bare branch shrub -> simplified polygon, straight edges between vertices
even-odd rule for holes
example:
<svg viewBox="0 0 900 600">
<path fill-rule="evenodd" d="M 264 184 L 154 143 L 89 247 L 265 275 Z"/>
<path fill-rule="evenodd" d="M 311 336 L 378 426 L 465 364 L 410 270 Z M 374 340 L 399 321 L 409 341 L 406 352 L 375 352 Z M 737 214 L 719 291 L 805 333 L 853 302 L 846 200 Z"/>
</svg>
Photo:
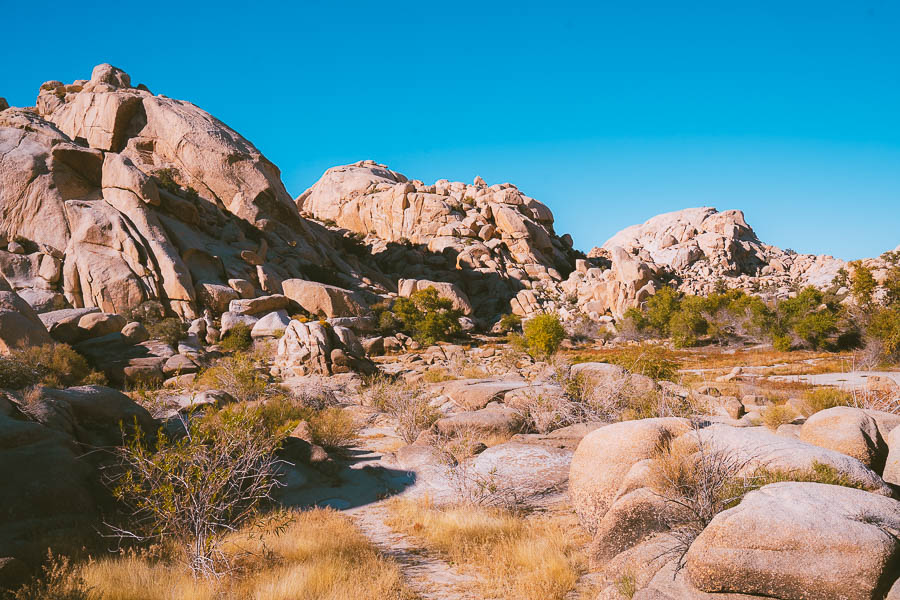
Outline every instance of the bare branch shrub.
<svg viewBox="0 0 900 600">
<path fill-rule="evenodd" d="M 684 557 L 691 544 L 719 512 L 736 505 L 745 494 L 758 486 L 753 486 L 753 477 L 744 475 L 753 461 L 752 457 L 743 456 L 704 439 L 696 425 L 691 440 L 696 440 L 696 445 L 687 442 L 675 443 L 670 439 L 664 440 L 656 450 L 651 466 L 651 488 L 671 509 L 667 516 L 670 537 L 673 543 L 667 554 L 677 557 L 677 570 L 683 567 Z"/>
<path fill-rule="evenodd" d="M 153 444 L 136 427 L 136 433 L 117 450 L 117 464 L 104 471 L 106 484 L 128 512 L 127 526 L 110 525 L 114 536 L 142 540 L 172 540 L 184 544 L 189 568 L 195 575 L 218 576 L 228 564 L 220 545 L 225 535 L 251 520 L 278 484 L 277 473 L 282 463 L 274 454 L 281 440 L 260 424 L 253 411 L 232 411 L 211 422 L 201 418 L 184 424 L 186 433 L 181 439 L 172 439 L 160 432 Z"/>
<path fill-rule="evenodd" d="M 407 443 L 413 443 L 421 432 L 429 428 L 440 418 L 441 414 L 436 407 L 431 406 L 429 397 L 421 385 L 407 383 L 402 381 L 395 381 L 386 377 L 380 377 L 373 380 L 369 385 L 365 393 L 366 399 L 370 405 L 394 418 L 398 423 L 398 432 L 401 438 Z"/>
<path fill-rule="evenodd" d="M 516 488 L 503 482 L 494 468 L 485 474 L 475 469 L 471 459 L 484 448 L 484 444 L 480 442 L 478 434 L 469 430 L 464 430 L 452 435 L 435 434 L 429 439 L 441 458 L 447 480 L 457 503 L 472 505 L 497 507 L 512 511 L 519 510 L 522 506 L 525 494 Z"/>
</svg>

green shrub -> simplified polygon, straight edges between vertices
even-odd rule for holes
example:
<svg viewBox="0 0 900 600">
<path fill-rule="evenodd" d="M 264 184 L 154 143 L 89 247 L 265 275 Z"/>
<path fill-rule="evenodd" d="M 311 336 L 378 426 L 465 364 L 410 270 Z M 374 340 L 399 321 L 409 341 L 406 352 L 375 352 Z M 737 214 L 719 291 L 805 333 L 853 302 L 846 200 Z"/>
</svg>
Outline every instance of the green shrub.
<svg viewBox="0 0 900 600">
<path fill-rule="evenodd" d="M 438 341 L 445 341 L 461 330 L 458 320 L 462 315 L 461 311 L 453 308 L 452 302 L 448 299 L 441 298 L 433 287 L 411 293 L 410 298 L 398 298 L 394 303 L 393 312 L 403 330 L 421 344 L 430 345 Z"/>
<path fill-rule="evenodd" d="M 651 327 L 661 335 L 665 336 L 670 334 L 669 324 L 680 308 L 681 294 L 669 286 L 665 286 L 647 300 L 645 315 L 647 326 Z"/>
<path fill-rule="evenodd" d="M 187 337 L 187 325 L 178 318 L 170 317 L 147 325 L 147 329 L 151 338 L 160 340 L 175 348 L 179 342 Z"/>
<path fill-rule="evenodd" d="M 134 321 L 139 322 L 147 326 L 157 323 L 165 318 L 165 308 L 159 301 L 153 300 L 148 300 L 127 311 L 123 315 L 130 321 Z"/>
<path fill-rule="evenodd" d="M 709 329 L 709 323 L 703 315 L 704 303 L 702 298 L 691 296 L 683 299 L 677 311 L 671 317 L 668 323 L 668 330 L 676 347 L 688 347 L 697 345 L 699 336 L 705 335 Z"/>
<path fill-rule="evenodd" d="M 522 317 L 516 314 L 510 313 L 502 316 L 499 322 L 500 329 L 503 333 L 507 333 L 521 330 L 522 322 Z"/>
<path fill-rule="evenodd" d="M 639 346 L 630 346 L 622 349 L 622 351 L 604 360 L 609 363 L 617 365 L 633 373 L 647 376 L 655 380 L 674 380 L 680 364 L 673 359 L 665 349 L 651 344 L 646 343 Z"/>
<path fill-rule="evenodd" d="M 239 323 L 227 331 L 220 343 L 223 350 L 230 352 L 243 352 L 249 350 L 253 344 L 253 339 L 251 335 L 251 327 L 243 323 Z"/>
<path fill-rule="evenodd" d="M 523 336 L 525 345 L 530 355 L 537 357 L 548 357 L 557 351 L 566 333 L 559 317 L 552 313 L 545 313 L 534 316 L 523 324 Z"/>
<path fill-rule="evenodd" d="M 782 404 L 783 405 L 773 405 L 764 409 L 761 414 L 763 424 L 770 429 L 776 431 L 780 425 L 792 423 L 797 416 L 796 413 L 790 406 Z"/>
<path fill-rule="evenodd" d="M 116 533 L 151 541 L 178 543 L 186 552 L 189 566 L 195 575 L 216 576 L 228 567 L 220 550 L 223 539 L 229 533 L 255 517 L 276 484 L 280 462 L 274 454 L 282 440 L 263 428 L 251 411 L 235 411 L 221 415 L 217 420 L 195 419 L 189 424 L 189 434 L 176 439 L 168 437 L 161 431 L 151 443 L 139 429 L 116 452 L 119 468 L 106 470 L 105 483 L 128 513 L 127 534 L 120 529 Z"/>
<path fill-rule="evenodd" d="M 106 383 L 103 375 L 91 369 L 85 358 L 67 344 L 52 343 L 15 350 L 9 356 L 0 356 L 0 388 L 19 389 L 38 384 L 54 387 L 64 387 L 94 383 Z"/>
<path fill-rule="evenodd" d="M 327 449 L 342 449 L 353 445 L 358 438 L 360 427 L 351 413 L 339 407 L 330 407 L 314 412 L 307 420 L 309 424 L 313 442 Z"/>
<path fill-rule="evenodd" d="M 222 390 L 232 395 L 236 400 L 252 401 L 263 397 L 268 391 L 268 379 L 250 356 L 242 353 L 235 353 L 234 355 L 220 359 L 213 366 L 201 373 L 197 380 L 197 386 Z"/>
<path fill-rule="evenodd" d="M 820 411 L 840 406 L 851 406 L 855 405 L 853 396 L 848 392 L 834 388 L 828 387 L 819 387 L 803 393 L 800 403 L 800 409 L 804 416 L 808 417 Z"/>
<path fill-rule="evenodd" d="M 895 307 L 891 308 L 882 308 L 875 311 L 871 316 L 868 324 L 867 333 L 881 343 L 886 359 L 893 361 L 897 361 L 900 357 L 900 307 Z"/>
</svg>

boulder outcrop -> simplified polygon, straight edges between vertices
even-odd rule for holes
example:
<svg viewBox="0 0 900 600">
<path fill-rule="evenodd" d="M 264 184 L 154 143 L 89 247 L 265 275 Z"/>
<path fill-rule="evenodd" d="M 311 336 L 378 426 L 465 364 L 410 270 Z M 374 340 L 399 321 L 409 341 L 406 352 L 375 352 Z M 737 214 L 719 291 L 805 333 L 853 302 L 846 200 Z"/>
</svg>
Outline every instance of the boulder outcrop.
<svg viewBox="0 0 900 600">
<path fill-rule="evenodd" d="M 429 185 L 406 177 L 372 161 L 361 162 L 329 169 L 318 182 L 296 199 L 299 210 L 304 214 L 365 236 L 384 272 L 403 279 L 426 280 L 456 284 L 481 316 L 490 317 L 509 311 L 509 301 L 518 291 L 560 282 L 573 269 L 574 257 L 570 245 L 553 231 L 553 215 L 545 205 L 525 195 L 512 184 L 488 185 L 479 179 L 473 184 L 441 180 Z"/>
<path fill-rule="evenodd" d="M 70 307 L 97 307 L 106 312 L 122 313 L 149 299 L 161 300 L 174 314 L 193 319 L 203 306 L 222 313 L 231 298 L 250 295 L 253 289 L 280 292 L 280 280 L 304 274 L 304 268 L 328 268 L 352 278 L 360 271 L 350 266 L 333 247 L 334 234 L 301 218 L 276 169 L 249 141 L 195 105 L 152 93 L 144 86 L 133 86 L 127 73 L 109 65 L 97 65 L 89 79 L 66 85 L 52 80 L 42 85 L 34 109 L 9 108 L 0 115 L 0 272 L 7 274 L 14 289 L 40 312 Z M 241 282 L 238 293 L 229 283 Z"/>
</svg>

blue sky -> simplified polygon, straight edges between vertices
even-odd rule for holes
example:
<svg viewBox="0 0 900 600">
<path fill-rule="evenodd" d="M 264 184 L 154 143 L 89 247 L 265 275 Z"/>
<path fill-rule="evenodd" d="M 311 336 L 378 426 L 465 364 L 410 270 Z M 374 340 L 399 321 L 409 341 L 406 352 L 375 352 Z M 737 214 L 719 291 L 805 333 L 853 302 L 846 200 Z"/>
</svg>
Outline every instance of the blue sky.
<svg viewBox="0 0 900 600">
<path fill-rule="evenodd" d="M 191 101 L 210 111 L 256 144 L 280 168 L 291 195 L 302 193 L 329 166 L 371 158 L 427 183 L 440 178 L 469 181 L 478 173 L 490 183 L 509 181 L 553 208 L 559 233 L 571 232 L 578 247 L 588 250 L 622 228 L 662 212 L 703 205 L 742 209 L 763 241 L 804 252 L 827 253 L 849 259 L 876 255 L 900 243 L 900 3 L 894 0 L 791 2 L 762 0 L 739 2 L 356 2 L 301 1 L 296 3 L 222 2 L 211 3 L 44 3 L 38 16 L 27 2 L 6 4 L 0 92 L 12 105 L 31 105 L 43 80 L 88 78 L 93 64 L 110 61 L 156 92 Z"/>
</svg>

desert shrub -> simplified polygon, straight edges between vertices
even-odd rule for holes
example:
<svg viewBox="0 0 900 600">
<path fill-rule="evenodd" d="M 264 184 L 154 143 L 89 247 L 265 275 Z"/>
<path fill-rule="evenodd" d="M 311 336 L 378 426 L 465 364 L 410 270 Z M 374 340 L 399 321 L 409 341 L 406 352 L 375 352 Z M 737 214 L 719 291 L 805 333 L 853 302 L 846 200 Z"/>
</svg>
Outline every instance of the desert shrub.
<svg viewBox="0 0 900 600">
<path fill-rule="evenodd" d="M 47 560 L 42 567 L 40 575 L 10 594 L 11 600 L 88 600 L 91 596 L 91 590 L 86 584 L 82 576 L 73 568 L 68 558 L 54 556 L 49 550 Z"/>
<path fill-rule="evenodd" d="M 127 310 L 123 314 L 127 320 L 139 322 L 147 326 L 158 322 L 165 318 L 166 311 L 162 303 L 156 300 L 147 300 L 132 308 Z"/>
<path fill-rule="evenodd" d="M 446 369 L 440 368 L 430 368 L 423 374 L 422 378 L 425 383 L 438 383 L 456 379 Z"/>
<path fill-rule="evenodd" d="M 458 320 L 462 315 L 461 311 L 453 308 L 452 302 L 448 299 L 440 297 L 434 288 L 430 287 L 412 293 L 409 298 L 398 298 L 393 305 L 393 313 L 398 320 L 403 331 L 414 338 L 419 344 L 430 345 L 438 341 L 446 341 L 461 330 Z"/>
<path fill-rule="evenodd" d="M 566 335 L 565 329 L 558 315 L 551 313 L 545 313 L 534 316 L 523 324 L 523 338 L 528 353 L 535 357 L 547 358 L 556 352 Z"/>
<path fill-rule="evenodd" d="M 0 356 L 0 388 L 17 389 L 39 384 L 55 387 L 62 387 L 105 382 L 103 375 L 91 369 L 85 358 L 68 345 L 59 343 L 38 345 L 12 351 L 8 356 Z"/>
<path fill-rule="evenodd" d="M 522 318 L 518 315 L 513 313 L 509 313 L 503 315 L 499 321 L 499 327 L 502 333 L 507 333 L 520 330 L 522 325 Z"/>
<path fill-rule="evenodd" d="M 440 418 L 441 414 L 436 408 L 431 406 L 429 397 L 420 386 L 399 381 L 394 381 L 386 377 L 379 377 L 371 382 L 366 392 L 367 401 L 377 409 L 388 414 L 398 422 L 398 434 L 407 444 L 415 441 L 421 432 L 429 428 Z"/>
<path fill-rule="evenodd" d="M 897 362 L 900 358 L 900 305 L 889 308 L 881 308 L 874 311 L 871 315 L 866 332 L 869 337 L 879 345 L 879 358 L 886 362 Z"/>
<path fill-rule="evenodd" d="M 211 367 L 202 372 L 196 382 L 199 387 L 219 389 L 227 392 L 237 399 L 248 401 L 256 400 L 264 396 L 268 390 L 268 379 L 261 369 L 249 355 L 241 353 L 236 354 L 220 359 Z"/>
<path fill-rule="evenodd" d="M 309 424 L 313 442 L 327 449 L 339 450 L 352 446 L 358 439 L 360 427 L 351 413 L 339 407 L 333 406 L 314 412 L 306 419 Z"/>
<path fill-rule="evenodd" d="M 209 576 L 219 574 L 228 566 L 220 545 L 224 537 L 252 519 L 278 483 L 276 477 L 279 463 L 274 454 L 281 440 L 264 429 L 249 411 L 236 411 L 219 418 L 214 427 L 206 420 L 196 420 L 186 425 L 186 434 L 178 440 L 159 432 L 154 443 L 149 441 L 139 429 L 116 451 L 117 464 L 105 470 L 105 483 L 127 512 L 126 526 L 113 528 L 114 534 L 148 540 L 172 541 L 184 547 L 189 567 L 194 574 Z"/>
<path fill-rule="evenodd" d="M 671 508 L 665 518 L 670 529 L 667 534 L 672 542 L 667 550 L 676 560 L 676 569 L 684 566 L 684 557 L 693 540 L 700 534 L 718 513 L 738 503 L 745 493 L 751 489 L 741 475 L 751 461 L 703 439 L 695 427 L 697 444 L 675 442 L 667 437 L 658 446 L 650 464 L 650 475 L 651 489 Z"/>
<path fill-rule="evenodd" d="M 760 467 L 756 469 L 746 479 L 747 492 L 769 484 L 783 482 L 811 482 L 860 489 L 866 489 L 862 483 L 852 480 L 844 473 L 839 471 L 831 465 L 814 461 L 809 469 L 785 471 L 770 469 L 766 467 Z"/>
<path fill-rule="evenodd" d="M 647 326 L 651 327 L 661 335 L 669 335 L 669 325 L 672 319 L 680 309 L 681 295 L 675 290 L 669 286 L 665 286 L 647 300 L 645 312 L 645 317 Z"/>
<path fill-rule="evenodd" d="M 836 298 L 811 287 L 800 290 L 796 296 L 768 305 L 758 298 L 737 290 L 720 290 L 703 297 L 682 294 L 669 287 L 664 287 L 647 301 L 643 310 L 635 308 L 627 310 L 619 331 L 636 340 L 643 332 L 651 332 L 661 337 L 669 337 L 677 347 L 688 347 L 715 341 L 722 342 L 739 335 L 768 340 L 779 350 L 786 351 L 796 344 L 812 348 L 830 347 L 842 340 L 841 336 L 853 331 L 853 325 Z"/>
<path fill-rule="evenodd" d="M 238 323 L 226 332 L 220 343 L 223 350 L 230 352 L 244 352 L 250 349 L 253 344 L 253 339 L 251 335 L 251 327 L 243 323 Z"/>
<path fill-rule="evenodd" d="M 800 410 L 804 416 L 808 417 L 820 411 L 840 406 L 854 406 L 854 399 L 851 393 L 831 387 L 818 387 L 805 392 L 800 400 Z"/>
<path fill-rule="evenodd" d="M 770 429 L 776 431 L 780 425 L 792 423 L 797 416 L 795 411 L 788 405 L 783 404 L 781 405 L 771 405 L 764 409 L 761 414 L 763 424 Z"/>
<path fill-rule="evenodd" d="M 676 377 L 679 365 L 664 348 L 648 343 L 637 346 L 631 346 L 624 348 L 616 354 L 604 360 L 609 363 L 618 365 L 632 373 L 644 375 L 655 380 L 672 380 Z"/>
<path fill-rule="evenodd" d="M 709 323 L 703 314 L 704 304 L 703 299 L 695 296 L 688 296 L 681 301 L 677 311 L 671 317 L 668 323 L 668 330 L 676 347 L 688 347 L 698 345 L 699 337 L 706 334 L 709 329 Z"/>
<path fill-rule="evenodd" d="M 178 344 L 178 342 L 186 338 L 188 328 L 186 324 L 179 319 L 174 317 L 168 317 L 156 322 L 146 325 L 149 334 L 151 338 L 158 339 L 175 348 Z"/>
</svg>

